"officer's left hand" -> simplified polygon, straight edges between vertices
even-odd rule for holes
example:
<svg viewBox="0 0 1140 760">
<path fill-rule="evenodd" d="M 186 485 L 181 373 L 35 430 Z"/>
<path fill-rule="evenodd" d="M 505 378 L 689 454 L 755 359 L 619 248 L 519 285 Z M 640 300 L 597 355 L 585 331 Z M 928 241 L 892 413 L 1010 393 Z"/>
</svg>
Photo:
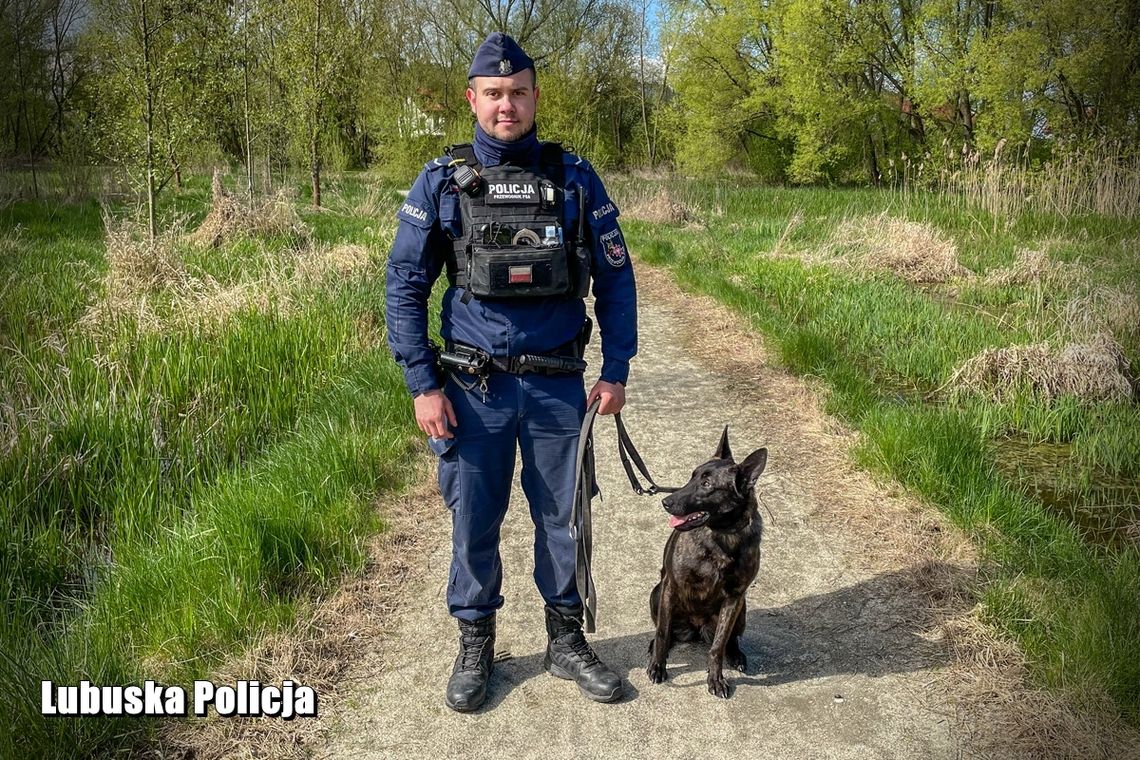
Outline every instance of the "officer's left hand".
<svg viewBox="0 0 1140 760">
<path fill-rule="evenodd" d="M 624 386 L 619 383 L 612 383 L 598 380 L 587 396 L 587 408 L 591 405 L 595 399 L 600 398 L 601 402 L 597 413 L 601 415 L 610 415 L 621 411 L 625 402 L 625 393 Z"/>
</svg>

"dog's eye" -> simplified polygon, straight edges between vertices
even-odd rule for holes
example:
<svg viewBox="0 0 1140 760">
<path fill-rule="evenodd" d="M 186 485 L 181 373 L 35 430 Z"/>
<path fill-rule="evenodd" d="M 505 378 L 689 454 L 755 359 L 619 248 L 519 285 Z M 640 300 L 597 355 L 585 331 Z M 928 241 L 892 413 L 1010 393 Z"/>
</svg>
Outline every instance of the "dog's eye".
<svg viewBox="0 0 1140 760">
<path fill-rule="evenodd" d="M 709 480 L 706 479 L 701 482 L 701 487 L 706 489 L 711 488 L 711 484 Z"/>
</svg>

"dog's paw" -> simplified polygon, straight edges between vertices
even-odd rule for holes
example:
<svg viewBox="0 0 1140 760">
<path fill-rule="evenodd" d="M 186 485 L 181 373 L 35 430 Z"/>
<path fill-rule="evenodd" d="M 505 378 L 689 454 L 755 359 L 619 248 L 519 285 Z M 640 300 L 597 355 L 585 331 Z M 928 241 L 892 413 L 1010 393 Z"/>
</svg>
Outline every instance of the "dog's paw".
<svg viewBox="0 0 1140 760">
<path fill-rule="evenodd" d="M 730 698 L 728 681 L 722 676 L 715 676 L 710 673 L 707 678 L 707 685 L 709 693 L 719 698 L 726 699 Z"/>
<path fill-rule="evenodd" d="M 736 652 L 734 653 L 727 653 L 726 656 L 725 661 L 728 666 L 742 673 L 747 673 L 747 656 L 742 652 Z"/>
<path fill-rule="evenodd" d="M 667 678 L 666 663 L 657 663 L 650 661 L 646 669 L 647 675 L 651 683 L 658 684 L 663 683 Z"/>
</svg>

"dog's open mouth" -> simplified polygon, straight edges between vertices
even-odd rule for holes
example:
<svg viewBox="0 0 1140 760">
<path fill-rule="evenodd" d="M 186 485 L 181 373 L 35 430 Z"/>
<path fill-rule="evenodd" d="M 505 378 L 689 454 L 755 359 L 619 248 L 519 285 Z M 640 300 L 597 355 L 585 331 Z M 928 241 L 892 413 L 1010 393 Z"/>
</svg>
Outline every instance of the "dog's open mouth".
<svg viewBox="0 0 1140 760">
<path fill-rule="evenodd" d="M 689 530 L 703 525 L 709 518 L 709 513 L 701 511 L 680 517 L 670 515 L 669 523 L 672 528 L 676 530 L 683 531 Z"/>
</svg>

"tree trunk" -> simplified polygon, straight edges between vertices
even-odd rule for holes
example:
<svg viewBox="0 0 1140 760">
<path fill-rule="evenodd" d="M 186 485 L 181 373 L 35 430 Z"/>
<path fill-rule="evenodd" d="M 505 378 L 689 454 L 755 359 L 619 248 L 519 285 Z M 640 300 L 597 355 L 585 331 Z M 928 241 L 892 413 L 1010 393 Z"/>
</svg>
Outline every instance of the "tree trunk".
<svg viewBox="0 0 1140 760">
<path fill-rule="evenodd" d="M 881 185 L 881 175 L 878 162 L 876 148 L 870 124 L 866 126 L 864 146 L 866 166 L 869 177 L 873 185 L 877 187 Z"/>
<path fill-rule="evenodd" d="M 244 51 L 243 60 L 243 93 L 244 107 L 245 149 L 247 187 L 247 199 L 251 209 L 253 205 L 253 161 L 250 116 L 249 81 L 249 35 L 248 31 L 249 19 L 249 4 L 247 0 L 244 7 L 243 34 Z"/>
<path fill-rule="evenodd" d="M 321 165 L 320 165 L 318 132 L 315 128 L 311 130 L 310 143 L 310 173 L 312 193 L 312 206 L 319 208 L 321 205 L 321 184 L 320 175 Z"/>
<path fill-rule="evenodd" d="M 177 158 L 173 148 L 172 139 L 167 143 L 167 158 L 171 165 L 173 172 L 176 185 L 176 191 L 179 195 L 183 192 L 184 188 L 181 169 L 181 165 Z"/>
<path fill-rule="evenodd" d="M 150 54 L 150 30 L 147 15 L 147 0 L 141 0 L 141 15 L 145 97 L 146 157 L 146 173 L 148 216 L 148 239 L 152 246 L 156 239 L 156 198 L 154 168 L 154 96 Z"/>
<path fill-rule="evenodd" d="M 646 18 L 648 7 L 648 1 L 642 3 L 641 12 L 641 26 L 639 32 L 639 88 L 642 123 L 646 141 L 647 158 L 650 170 L 655 165 L 654 140 L 649 127 L 645 73 L 645 48 Z"/>
<path fill-rule="evenodd" d="M 65 85 L 65 75 L 63 70 L 62 49 L 64 33 L 61 31 L 59 14 L 61 9 L 57 3 L 52 18 L 53 48 L 53 64 L 52 95 L 55 106 L 56 146 L 61 151 L 63 147 L 63 132 Z"/>
<path fill-rule="evenodd" d="M 18 78 L 20 98 L 19 111 L 14 132 L 14 143 L 19 154 L 19 139 L 20 115 L 22 119 L 26 143 L 25 148 L 31 171 L 33 194 L 33 198 L 38 201 L 39 195 L 37 171 L 34 158 L 30 122 L 27 105 L 29 98 L 28 88 L 24 74 L 24 63 L 21 55 L 23 47 L 23 29 L 19 28 L 15 42 L 17 77 Z M 22 22 L 19 26 L 23 26 Z"/>
<path fill-rule="evenodd" d="M 969 90 L 963 87 L 959 92 L 959 114 L 965 130 L 965 139 L 970 148 L 973 149 L 975 145 L 974 124 L 974 117 L 970 97 Z"/>
<path fill-rule="evenodd" d="M 312 91 L 313 103 L 311 113 L 310 134 L 310 170 L 312 190 L 312 203 L 314 207 L 321 207 L 321 201 L 319 139 L 321 100 L 321 90 L 319 80 L 320 75 L 319 66 L 321 23 L 321 0 L 315 0 L 316 12 L 316 17 L 312 64 Z"/>
</svg>

